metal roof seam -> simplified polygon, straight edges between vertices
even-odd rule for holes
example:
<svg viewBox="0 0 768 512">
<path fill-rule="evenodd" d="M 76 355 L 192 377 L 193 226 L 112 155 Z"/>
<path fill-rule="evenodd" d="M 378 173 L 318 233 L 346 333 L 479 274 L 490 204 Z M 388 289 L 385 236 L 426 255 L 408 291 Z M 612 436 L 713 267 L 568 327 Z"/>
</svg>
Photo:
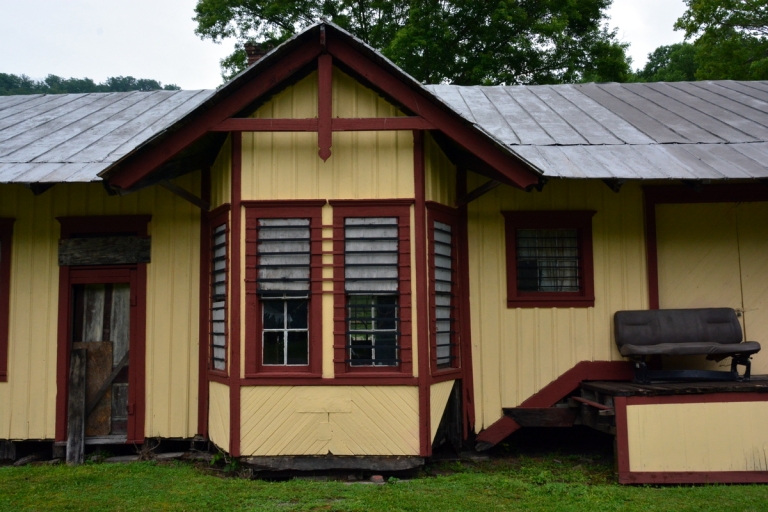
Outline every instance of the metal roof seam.
<svg viewBox="0 0 768 512">
<path fill-rule="evenodd" d="M 0 104 L 0 120 L 15 115 L 20 112 L 34 108 L 37 104 L 33 102 L 47 95 L 17 95 L 13 96 L 0 97 L 0 100 L 4 100 Z M 18 98 L 26 98 L 26 101 L 19 101 L 7 106 L 1 104 L 6 102 L 6 98 Z M 31 105 L 27 108 L 20 111 L 13 110 L 16 108 L 31 103 Z M 7 115 L 1 115 L 7 111 L 8 111 Z M 50 102 L 53 98 L 47 102 Z"/>
<path fill-rule="evenodd" d="M 549 109 L 553 112 L 579 136 L 587 145 L 591 145 L 589 139 L 582 134 L 581 131 L 563 116 L 559 114 L 559 112 L 553 108 L 546 102 L 542 99 L 540 95 L 535 92 L 537 88 L 530 88 L 531 92 L 544 103 L 546 104 Z M 560 97 L 565 101 L 573 105 L 569 100 L 555 90 L 555 87 L 547 85 L 539 86 L 539 87 L 544 88 Z M 579 109 L 583 114 L 583 110 Z M 592 120 L 591 116 L 586 115 L 591 118 Z"/>
<path fill-rule="evenodd" d="M 573 106 L 585 116 L 592 120 L 597 125 L 601 127 L 605 132 L 625 144 L 629 143 L 625 139 L 608 129 L 606 125 L 599 121 L 587 111 L 571 99 L 566 96 L 556 87 L 551 87 L 551 90 Z M 567 87 L 584 98 L 585 102 L 590 102 L 607 113 L 611 113 L 607 109 L 579 91 L 571 87 L 571 84 L 567 84 L 563 87 Z"/>
<path fill-rule="evenodd" d="M 51 95 L 51 100 L 39 104 L 33 105 L 28 108 L 18 112 L 14 112 L 0 120 L 0 143 L 11 138 L 16 135 L 3 139 L 2 136 L 2 131 L 12 127 L 17 127 L 24 122 L 15 124 L 10 124 L 4 128 L 2 126 L 4 120 L 7 120 L 16 116 L 22 116 L 29 111 L 37 107 L 42 107 L 49 105 L 50 107 L 35 115 L 42 115 L 66 106 L 80 99 L 90 96 L 89 94 L 79 95 L 74 95 L 64 94 L 62 95 Z M 42 121 L 37 124 L 32 125 L 29 129 L 33 129 L 44 124 L 46 121 Z M 56 101 L 61 98 L 69 100 L 61 104 L 57 104 Z"/>
<path fill-rule="evenodd" d="M 755 108 L 748 104 L 733 98 L 724 95 L 710 89 L 706 89 L 699 83 L 693 82 L 689 82 L 692 86 L 700 89 L 738 104 L 750 109 L 760 112 L 765 114 L 765 112 Z M 755 123 L 768 128 L 768 125 L 763 124 L 753 120 Z M 728 88 L 724 88 L 732 92 L 737 92 Z M 723 109 L 722 105 L 720 105 Z"/>
<path fill-rule="evenodd" d="M 502 89 L 518 106 L 541 130 L 545 134 L 556 144 L 556 140 L 541 124 L 517 99 L 506 87 Z"/>
<path fill-rule="evenodd" d="M 730 90 L 730 91 L 745 94 L 744 92 L 726 86 L 726 84 L 733 83 L 737 84 L 741 86 L 764 94 L 768 94 L 768 92 L 754 87 L 750 85 L 749 81 L 722 80 L 724 81 L 718 81 L 717 85 L 722 88 Z M 766 99 L 751 95 L 752 94 L 746 94 L 748 96 L 757 100 L 765 103 Z"/>
<path fill-rule="evenodd" d="M 481 88 L 480 90 L 484 96 L 485 96 L 489 103 L 502 119 L 506 125 L 510 128 L 510 130 L 518 141 L 518 142 L 522 142 L 519 136 L 514 128 L 507 118 L 507 117 L 503 115 L 496 105 L 492 100 L 486 93 L 486 88 Z M 505 145 L 510 145 L 509 143 L 505 143 Z"/>
</svg>

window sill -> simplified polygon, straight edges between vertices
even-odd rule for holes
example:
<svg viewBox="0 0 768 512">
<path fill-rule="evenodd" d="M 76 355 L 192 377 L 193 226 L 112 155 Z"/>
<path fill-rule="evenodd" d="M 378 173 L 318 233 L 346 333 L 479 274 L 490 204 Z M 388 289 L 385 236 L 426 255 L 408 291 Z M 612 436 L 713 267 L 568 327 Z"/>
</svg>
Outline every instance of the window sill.
<svg viewBox="0 0 768 512">
<path fill-rule="evenodd" d="M 532 296 L 528 297 L 518 297 L 507 300 L 507 308 L 583 308 L 594 307 L 595 300 L 594 297 L 570 297 L 546 298 L 539 296 Z"/>
<path fill-rule="evenodd" d="M 313 373 L 308 371 L 304 372 L 298 371 L 276 371 L 265 371 L 257 373 L 245 373 L 245 379 L 318 379 L 322 378 L 322 373 Z"/>
</svg>

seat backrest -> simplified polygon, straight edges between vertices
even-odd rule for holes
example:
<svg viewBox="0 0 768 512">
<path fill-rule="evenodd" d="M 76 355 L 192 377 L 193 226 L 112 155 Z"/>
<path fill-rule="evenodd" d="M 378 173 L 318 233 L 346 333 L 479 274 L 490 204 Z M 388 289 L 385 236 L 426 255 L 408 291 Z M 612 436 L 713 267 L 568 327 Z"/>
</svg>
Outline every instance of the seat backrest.
<svg viewBox="0 0 768 512">
<path fill-rule="evenodd" d="M 688 343 L 697 342 L 727 344 L 740 343 L 742 339 L 742 330 L 734 308 L 703 308 L 701 309 L 669 309 L 634 311 L 617 311 L 614 316 L 615 341 L 619 347 L 626 344 L 637 345 L 654 345 L 664 343 Z"/>
</svg>

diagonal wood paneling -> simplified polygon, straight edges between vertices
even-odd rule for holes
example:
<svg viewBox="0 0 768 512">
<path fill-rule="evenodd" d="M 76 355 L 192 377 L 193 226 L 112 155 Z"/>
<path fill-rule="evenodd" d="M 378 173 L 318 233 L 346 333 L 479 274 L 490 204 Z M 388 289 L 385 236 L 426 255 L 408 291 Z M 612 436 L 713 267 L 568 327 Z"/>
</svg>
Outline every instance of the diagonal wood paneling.
<svg viewBox="0 0 768 512">
<path fill-rule="evenodd" d="M 450 396 L 451 391 L 455 381 L 446 381 L 430 386 L 430 393 L 431 421 L 431 438 L 433 442 Z"/>
<path fill-rule="evenodd" d="M 370 455 L 415 455 L 419 453 L 418 430 L 418 391 L 416 387 L 396 386 L 327 386 L 319 387 L 259 386 L 243 388 L 241 396 L 241 454 L 246 455 Z"/>
<path fill-rule="evenodd" d="M 214 444 L 223 450 L 229 451 L 230 443 L 230 406 L 229 387 L 219 383 L 211 382 L 209 385 L 209 437 Z"/>
</svg>

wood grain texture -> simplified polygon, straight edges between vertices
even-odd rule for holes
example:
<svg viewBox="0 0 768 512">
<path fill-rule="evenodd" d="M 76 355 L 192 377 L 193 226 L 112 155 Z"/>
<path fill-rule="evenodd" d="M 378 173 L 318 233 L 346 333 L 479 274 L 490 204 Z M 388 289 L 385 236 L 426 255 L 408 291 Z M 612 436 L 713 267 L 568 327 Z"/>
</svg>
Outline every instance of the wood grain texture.
<svg viewBox="0 0 768 512">
<path fill-rule="evenodd" d="M 131 236 L 115 236 L 113 237 L 79 238 L 64 239 L 59 241 L 59 254 L 58 261 L 60 266 L 67 265 L 108 265 L 146 263 L 151 262 L 151 238 Z"/>
<path fill-rule="evenodd" d="M 85 432 L 85 412 L 87 377 L 86 365 L 87 361 L 87 349 L 76 349 L 71 352 L 68 404 L 68 432 L 66 450 L 66 462 L 70 465 L 82 464 L 84 460 Z"/>
<path fill-rule="evenodd" d="M 245 456 L 308 455 L 419 455 L 418 388 L 401 386 L 378 387 L 374 386 L 334 386 L 314 387 L 261 386 L 242 388 L 241 430 L 242 434 L 241 453 Z"/>
</svg>

